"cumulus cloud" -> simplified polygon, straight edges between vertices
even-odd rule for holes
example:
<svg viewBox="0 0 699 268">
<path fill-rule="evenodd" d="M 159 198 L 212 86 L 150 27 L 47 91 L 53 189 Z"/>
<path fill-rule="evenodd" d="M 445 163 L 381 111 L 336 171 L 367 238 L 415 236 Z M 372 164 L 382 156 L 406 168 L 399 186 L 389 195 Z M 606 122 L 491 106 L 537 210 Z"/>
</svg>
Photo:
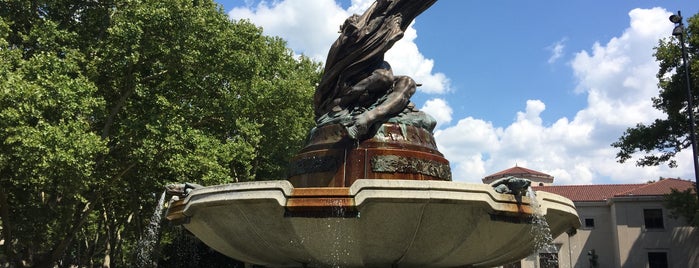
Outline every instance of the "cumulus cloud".
<svg viewBox="0 0 699 268">
<path fill-rule="evenodd" d="M 451 122 L 452 118 L 453 111 L 452 109 L 445 100 L 438 98 L 427 100 L 425 104 L 420 110 L 430 115 L 437 120 L 437 128 L 439 128 L 445 124 Z"/>
<path fill-rule="evenodd" d="M 470 117 L 468 117 L 458 121 L 456 125 L 445 129 L 435 131 L 435 138 L 438 148 L 450 162 L 452 167 L 452 176 L 455 181 L 462 181 L 479 182 L 487 170 L 491 170 L 488 163 L 492 154 L 500 150 L 500 137 L 502 134 L 502 129 L 494 127 L 492 123 Z"/>
<path fill-rule="evenodd" d="M 518 165 L 544 172 L 554 176 L 557 184 L 618 183 L 638 183 L 664 176 L 691 178 L 691 154 L 683 151 L 678 158 L 680 168 L 670 169 L 665 166 L 653 167 L 637 167 L 632 163 L 619 164 L 615 161 L 616 149 L 609 145 L 621 136 L 625 129 L 641 122 L 647 123 L 664 115 L 652 107 L 651 99 L 658 91 L 655 75 L 659 66 L 653 57 L 653 47 L 673 29 L 667 18 L 671 13 L 661 8 L 635 9 L 629 12 L 630 24 L 619 36 L 606 41 L 593 44 L 591 49 L 578 52 L 570 64 L 577 82 L 576 91 L 587 98 L 587 106 L 578 112 L 573 119 L 561 118 L 549 125 L 544 125 L 541 116 L 547 106 L 540 100 L 527 100 L 523 111 L 517 113 L 514 123 L 502 128 L 496 127 L 489 122 L 469 117 L 459 120 L 457 124 L 435 133 L 439 148 L 452 163 L 455 181 L 480 182 L 481 178 L 495 172 Z M 557 60 L 557 47 L 552 45 L 552 59 Z M 561 42 L 560 52 L 564 48 Z"/>
<path fill-rule="evenodd" d="M 331 45 L 338 36 L 339 27 L 347 17 L 354 13 L 361 14 L 370 6 L 373 0 L 353 0 L 351 6 L 345 10 L 333 0 L 284 0 L 271 2 L 261 1 L 256 4 L 249 3 L 245 6 L 232 9 L 228 14 L 231 19 L 246 19 L 263 28 L 264 33 L 268 35 L 279 36 L 288 41 L 288 46 L 297 53 L 306 55 L 317 61 L 323 62 Z M 450 91 L 450 80 L 442 73 L 433 71 L 434 61 L 423 56 L 414 42 L 418 35 L 412 25 L 407 29 L 403 38 L 395 44 L 393 48 L 388 51 L 385 58 L 393 66 L 395 75 L 408 75 L 423 85 L 417 91 L 428 94 L 442 94 Z"/>
<path fill-rule="evenodd" d="M 417 37 L 417 32 L 411 25 L 405 32 L 404 37 L 393 46 L 393 48 L 386 53 L 385 58 L 392 66 L 395 74 L 405 74 L 410 76 L 418 83 L 423 84 L 418 89 L 419 91 L 430 94 L 441 94 L 449 91 L 449 79 L 442 73 L 433 73 L 432 71 L 434 64 L 434 60 L 425 58 L 419 51 L 417 46 L 414 41 Z"/>
<path fill-rule="evenodd" d="M 282 37 L 295 52 L 304 54 L 316 60 L 323 61 L 327 55 L 327 51 L 334 40 L 338 35 L 339 26 L 350 13 L 344 10 L 332 0 L 289 0 L 285 1 L 277 1 L 270 3 L 263 0 L 255 5 L 250 4 L 244 7 L 233 8 L 228 14 L 232 19 L 246 19 L 263 28 L 264 34 Z"/>
</svg>

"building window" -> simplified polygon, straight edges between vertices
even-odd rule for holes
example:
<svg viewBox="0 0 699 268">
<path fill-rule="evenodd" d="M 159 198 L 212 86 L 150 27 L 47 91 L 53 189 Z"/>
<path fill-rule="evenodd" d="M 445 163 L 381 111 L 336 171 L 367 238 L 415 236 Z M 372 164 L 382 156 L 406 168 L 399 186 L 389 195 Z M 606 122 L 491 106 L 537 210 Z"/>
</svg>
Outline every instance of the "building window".
<svg viewBox="0 0 699 268">
<path fill-rule="evenodd" d="M 645 228 L 648 229 L 663 229 L 664 227 L 662 209 L 644 209 L 643 212 L 644 216 Z"/>
<path fill-rule="evenodd" d="M 544 268 L 559 268 L 558 263 L 558 254 L 556 253 L 539 253 L 539 267 Z"/>
<path fill-rule="evenodd" d="M 584 224 L 585 228 L 592 229 L 595 227 L 595 222 L 593 218 L 585 218 L 584 220 Z"/>
<path fill-rule="evenodd" d="M 669 268 L 667 254 L 666 252 L 648 252 L 648 267 L 651 268 Z"/>
</svg>

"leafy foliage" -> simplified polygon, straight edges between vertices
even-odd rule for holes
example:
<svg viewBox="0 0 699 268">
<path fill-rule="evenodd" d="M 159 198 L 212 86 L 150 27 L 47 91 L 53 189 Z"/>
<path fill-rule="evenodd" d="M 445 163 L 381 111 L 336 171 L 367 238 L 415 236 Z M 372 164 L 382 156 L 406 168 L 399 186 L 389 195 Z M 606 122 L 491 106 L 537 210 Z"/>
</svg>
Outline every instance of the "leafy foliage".
<svg viewBox="0 0 699 268">
<path fill-rule="evenodd" d="M 680 191 L 676 189 L 671 189 L 671 193 L 664 196 L 664 206 L 670 210 L 669 216 L 675 219 L 681 218 L 685 219 L 688 224 L 699 227 L 699 217 L 698 219 L 699 205 L 698 200 L 695 192 L 691 189 Z"/>
<path fill-rule="evenodd" d="M 319 80 L 319 65 L 304 57 L 295 57 L 282 39 L 262 35 L 262 30 L 246 21 L 231 21 L 212 0 L 67 1 L 63 0 L 30 1 L 8 0 L 0 12 L 0 240 L 5 240 L 0 257 L 0 265 L 50 267 L 55 266 L 131 266 L 137 245 L 164 184 L 185 181 L 208 185 L 240 181 L 283 178 L 287 159 L 300 148 L 307 131 L 313 125 L 311 101 L 315 83 Z"/>
<path fill-rule="evenodd" d="M 655 166 L 666 162 L 671 167 L 677 166 L 674 158 L 678 152 L 691 146 L 691 140 L 689 136 L 690 130 L 688 111 L 696 113 L 697 105 L 699 105 L 699 15 L 695 15 L 688 19 L 685 41 L 688 53 L 691 87 L 694 107 L 687 109 L 687 91 L 685 69 L 683 65 L 681 47 L 675 37 L 668 39 L 660 40 L 659 44 L 655 49 L 654 55 L 660 64 L 660 68 L 657 75 L 659 82 L 660 93 L 653 101 L 653 107 L 665 113 L 667 118 L 657 119 L 650 125 L 639 123 L 633 128 L 629 128 L 612 146 L 618 148 L 617 159 L 622 163 L 634 157 L 636 153 L 646 154 L 635 162 L 640 166 Z"/>
</svg>

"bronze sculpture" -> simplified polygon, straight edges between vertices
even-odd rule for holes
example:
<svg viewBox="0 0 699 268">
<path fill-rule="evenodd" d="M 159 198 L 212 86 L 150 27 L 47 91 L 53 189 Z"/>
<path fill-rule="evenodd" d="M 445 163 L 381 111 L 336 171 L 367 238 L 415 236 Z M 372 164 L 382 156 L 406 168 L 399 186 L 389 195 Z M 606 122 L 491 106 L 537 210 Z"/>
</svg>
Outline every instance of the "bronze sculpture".
<svg viewBox="0 0 699 268">
<path fill-rule="evenodd" d="M 431 132 L 435 125 L 434 119 L 416 109 L 410 98 L 415 93 L 417 85 L 413 79 L 407 76 L 394 76 L 390 66 L 384 59 L 384 55 L 395 43 L 403 37 L 404 32 L 415 17 L 431 6 L 436 0 L 417 1 L 413 0 L 378 0 L 362 15 L 353 15 L 346 20 L 340 28 L 340 35 L 329 50 L 323 77 L 314 95 L 314 104 L 317 127 L 332 124 L 343 124 L 350 139 L 359 141 L 371 136 L 369 132 L 383 123 L 391 121 L 421 127 Z"/>
<path fill-rule="evenodd" d="M 418 85 L 413 79 L 407 76 L 394 75 L 388 62 L 384 61 L 384 54 L 400 39 L 414 18 L 431 6 L 437 0 L 377 0 L 361 16 L 355 14 L 346 19 L 340 27 L 340 35 L 329 50 L 323 76 L 314 94 L 314 102 L 316 126 L 310 133 L 306 146 L 291 159 L 287 174 L 294 187 L 349 187 L 358 179 L 370 179 L 451 180 L 451 172 L 448 162 L 438 150 L 432 134 L 436 121 L 430 116 L 417 110 L 410 100 Z"/>
</svg>

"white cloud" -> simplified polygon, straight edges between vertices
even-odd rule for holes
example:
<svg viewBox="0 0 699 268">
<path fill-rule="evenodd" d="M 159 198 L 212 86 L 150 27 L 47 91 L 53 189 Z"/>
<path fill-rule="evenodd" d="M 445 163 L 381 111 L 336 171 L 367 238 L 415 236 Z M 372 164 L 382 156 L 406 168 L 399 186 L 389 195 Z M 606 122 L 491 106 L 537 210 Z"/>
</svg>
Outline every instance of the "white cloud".
<svg viewBox="0 0 699 268">
<path fill-rule="evenodd" d="M 450 122 L 451 122 L 452 118 L 453 110 L 445 100 L 438 98 L 427 100 L 425 104 L 420 110 L 430 115 L 437 120 L 437 130 L 441 126 Z"/>
<path fill-rule="evenodd" d="M 489 153 L 498 151 L 500 144 L 499 136 L 501 136 L 502 129 L 495 128 L 492 123 L 470 117 L 468 117 L 458 121 L 456 125 L 445 129 L 435 131 L 435 138 L 439 149 L 451 163 L 452 166 L 461 167 L 461 172 L 453 171 L 454 180 L 479 179 L 487 169 L 485 165 L 489 157 Z"/>
<path fill-rule="evenodd" d="M 624 130 L 640 122 L 647 123 L 664 115 L 652 107 L 651 97 L 656 96 L 658 91 L 655 74 L 659 68 L 653 57 L 653 48 L 659 39 L 666 37 L 673 29 L 667 18 L 671 13 L 661 8 L 635 9 L 629 12 L 630 25 L 620 36 L 612 38 L 605 44 L 595 43 L 590 51 L 581 51 L 576 54 L 570 65 L 577 81 L 576 91 L 587 95 L 587 107 L 579 111 L 572 120 L 561 118 L 551 125 L 542 124 L 541 114 L 545 111 L 546 105 L 538 100 L 527 100 L 524 112 L 518 112 L 515 121 L 510 125 L 501 129 L 481 120 L 470 117 L 460 120 L 458 124 L 435 133 L 439 148 L 452 163 L 455 180 L 462 181 L 479 182 L 482 177 L 516 165 L 522 166 L 553 175 L 557 184 L 614 183 L 640 183 L 660 176 L 690 178 L 692 174 L 690 153 L 683 152 L 677 157 L 680 168 L 672 169 L 665 166 L 651 167 L 636 167 L 634 162 L 622 164 L 616 162 L 616 148 L 609 146 L 622 135 Z M 552 61 L 558 58 L 555 44 L 552 48 Z"/>
<path fill-rule="evenodd" d="M 551 55 L 549 59 L 548 58 L 548 63 L 551 64 L 555 63 L 558 59 L 562 57 L 564 53 L 566 37 L 545 48 L 550 51 L 551 51 Z"/>
<path fill-rule="evenodd" d="M 652 55 L 658 40 L 668 36 L 674 26 L 666 19 L 672 13 L 660 8 L 647 9 L 635 9 L 629 12 L 630 24 L 619 36 L 591 44 L 591 49 L 577 52 L 570 64 L 577 84 L 575 91 L 587 98 L 587 105 L 572 118 L 560 118 L 552 124 L 545 124 L 540 115 L 546 112 L 546 104 L 539 100 L 528 100 L 521 111 L 515 115 L 515 121 L 505 127 L 495 126 L 490 122 L 473 117 L 453 118 L 453 112 L 444 99 L 431 99 L 421 108 L 431 114 L 439 121 L 441 128 L 434 132 L 439 149 L 452 164 L 454 180 L 475 182 L 492 173 L 517 165 L 554 175 L 558 184 L 611 183 L 639 183 L 662 176 L 692 178 L 691 153 L 686 150 L 678 155 L 679 168 L 670 169 L 665 166 L 653 167 L 636 167 L 633 162 L 622 164 L 615 162 L 616 149 L 609 145 L 622 135 L 624 130 L 640 122 L 647 123 L 664 115 L 652 107 L 650 99 L 658 93 L 656 74 L 658 66 Z M 288 41 L 293 50 L 323 62 L 331 44 L 338 36 L 339 24 L 352 13 L 362 13 L 372 1 L 368 0 L 353 0 L 351 6 L 345 10 L 332 0 L 284 0 L 258 3 L 255 7 L 233 9 L 229 14 L 234 19 L 246 18 L 263 28 L 266 34 L 280 36 Z M 387 53 L 386 58 L 394 68 L 394 73 L 410 76 L 424 85 L 418 89 L 424 93 L 444 93 L 450 91 L 449 79 L 443 74 L 434 72 L 434 61 L 421 54 L 415 42 L 419 34 L 411 26 L 400 41 Z M 566 38 L 550 45 L 550 64 L 560 60 L 564 54 Z M 453 120 L 458 122 L 454 125 L 444 127 Z"/>
<path fill-rule="evenodd" d="M 256 25 L 262 27 L 265 34 L 282 37 L 288 42 L 288 46 L 297 53 L 306 55 L 318 61 L 324 62 L 330 47 L 338 36 L 339 27 L 347 17 L 354 13 L 361 14 L 370 6 L 373 0 L 353 0 L 351 5 L 346 11 L 333 0 L 285 0 L 272 2 L 262 1 L 255 6 L 251 5 L 233 8 L 228 14 L 231 19 L 248 19 Z M 386 53 L 386 59 L 394 69 L 394 74 L 410 76 L 418 83 L 422 84 L 418 91 L 429 94 L 441 94 L 450 91 L 450 81 L 443 73 L 433 72 L 434 61 L 422 55 L 414 41 L 417 36 L 417 31 L 411 26 L 407 29 L 403 38 L 395 44 L 393 48 Z"/>
<path fill-rule="evenodd" d="M 344 10 L 333 0 L 289 0 L 285 1 L 276 1 L 271 3 L 264 1 L 259 2 L 256 6 L 237 7 L 232 9 L 228 14 L 232 19 L 248 19 L 253 23 L 263 28 L 265 35 L 280 36 L 288 42 L 288 46 L 298 53 L 302 53 L 316 60 L 324 60 L 331 45 L 337 37 L 340 24 L 351 14 Z"/>
<path fill-rule="evenodd" d="M 419 91 L 430 94 L 441 94 L 450 91 L 449 84 L 449 79 L 442 73 L 432 73 L 434 61 L 426 58 L 420 53 L 417 46 L 414 41 L 417 37 L 417 32 L 411 25 L 405 32 L 404 37 L 399 41 L 394 44 L 393 48 L 386 53 L 385 58 L 392 66 L 394 74 L 405 74 L 410 76 L 418 83 L 423 84 L 418 89 Z"/>
</svg>

